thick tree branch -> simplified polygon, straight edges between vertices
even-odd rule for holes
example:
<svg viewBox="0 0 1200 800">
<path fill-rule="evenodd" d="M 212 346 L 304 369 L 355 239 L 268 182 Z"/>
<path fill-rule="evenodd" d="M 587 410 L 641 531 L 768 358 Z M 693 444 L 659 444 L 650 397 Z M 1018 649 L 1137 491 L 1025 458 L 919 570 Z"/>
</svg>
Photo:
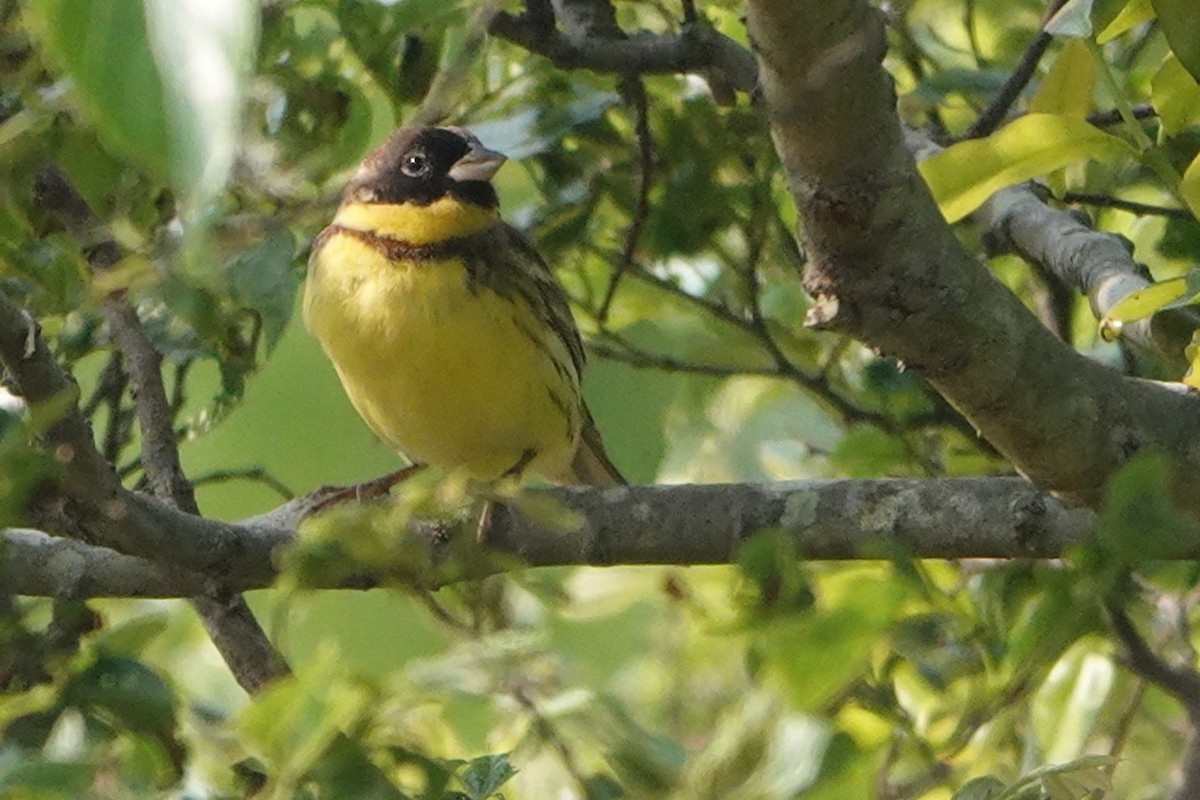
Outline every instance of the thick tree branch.
<svg viewBox="0 0 1200 800">
<path fill-rule="evenodd" d="M 1018 478 L 805 481 L 769 484 L 638 486 L 605 489 L 572 487 L 538 490 L 578 514 L 583 523 L 571 530 L 549 530 L 501 504 L 494 509 L 487 545 L 492 552 L 512 555 L 528 566 L 729 563 L 742 541 L 763 530 L 778 529 L 793 537 L 798 555 L 812 559 L 890 558 L 1056 558 L 1086 535 L 1094 518 L 1091 512 L 1068 507 Z M 89 596 L 185 596 L 219 576 L 214 570 L 207 579 L 157 562 L 23 530 L 7 531 L 3 538 L 10 582 L 17 593 Z M 277 573 L 272 553 L 294 539 L 296 529 L 316 503 L 312 496 L 292 501 L 268 513 L 222 529 L 223 548 L 256 554 L 257 563 L 244 565 L 232 590 L 268 587 Z M 448 557 L 445 543 L 433 545 L 432 562 Z M 372 585 L 370 579 L 354 583 L 358 589 Z"/>
<path fill-rule="evenodd" d="M 671 74 L 713 71 L 729 86 L 740 91 L 751 92 L 755 89 L 757 68 L 753 57 L 745 48 L 709 27 L 702 25 L 685 26 L 679 34 L 661 36 L 648 33 L 634 33 L 621 38 L 573 38 L 527 14 L 519 15 L 503 12 L 494 17 L 489 28 L 489 33 L 547 58 L 562 69 L 582 68 L 601 73 L 624 75 L 637 74 Z"/>
<path fill-rule="evenodd" d="M 881 16 L 862 0 L 833 1 L 753 0 L 747 20 L 760 57 L 760 77 L 777 148 L 802 219 L 809 261 L 804 282 L 817 301 L 808 318 L 810 326 L 841 331 L 900 359 L 920 372 L 1000 451 L 1037 484 L 1079 503 L 1097 504 L 1109 477 L 1140 449 L 1160 449 L 1173 457 L 1178 503 L 1196 517 L 1200 511 L 1200 398 L 1185 387 L 1123 378 L 1080 355 L 1054 337 L 963 248 L 944 221 L 906 149 L 889 78 L 880 66 L 886 43 Z"/>
</svg>

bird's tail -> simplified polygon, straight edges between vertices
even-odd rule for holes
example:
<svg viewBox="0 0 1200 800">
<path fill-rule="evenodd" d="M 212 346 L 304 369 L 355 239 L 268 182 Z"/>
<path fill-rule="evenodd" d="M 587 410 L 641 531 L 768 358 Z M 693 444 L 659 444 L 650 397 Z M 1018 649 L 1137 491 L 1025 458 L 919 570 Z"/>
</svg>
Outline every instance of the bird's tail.
<svg viewBox="0 0 1200 800">
<path fill-rule="evenodd" d="M 571 474 L 572 482 L 585 485 L 623 485 L 628 483 L 607 455 L 599 432 L 589 412 L 584 408 L 584 421 L 579 442 L 571 466 Z"/>
</svg>

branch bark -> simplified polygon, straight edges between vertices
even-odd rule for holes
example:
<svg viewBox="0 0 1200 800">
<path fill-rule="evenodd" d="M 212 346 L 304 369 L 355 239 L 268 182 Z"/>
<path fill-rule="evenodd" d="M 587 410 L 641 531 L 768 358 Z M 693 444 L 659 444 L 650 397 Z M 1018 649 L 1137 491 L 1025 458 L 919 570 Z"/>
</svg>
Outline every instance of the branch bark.
<svg viewBox="0 0 1200 800">
<path fill-rule="evenodd" d="M 1200 518 L 1200 399 L 1181 386 L 1122 378 L 1059 342 L 962 247 L 943 220 L 906 149 L 890 81 L 880 64 L 887 45 L 881 15 L 862 0 L 825 1 L 751 0 L 747 22 L 760 60 L 760 79 L 776 145 L 803 223 L 803 235 L 810 258 L 804 282 L 816 301 L 807 321 L 810 326 L 847 333 L 919 370 L 994 445 L 1034 482 L 1079 504 L 1097 504 L 1108 478 L 1139 449 L 1158 449 L 1173 457 L 1178 504 Z"/>
<path fill-rule="evenodd" d="M 1134 260 L 1130 246 L 1122 237 L 1093 229 L 1079 214 L 1051 207 L 1045 200 L 1046 190 L 1027 182 L 1002 189 L 994 194 L 972 217 L 983 232 L 983 242 L 990 255 L 1014 253 L 1085 296 L 1096 319 L 1103 319 L 1117 302 L 1133 292 L 1151 286 L 1152 279 L 1145 267 Z M 1123 326 L 1120 338 L 1145 351 L 1160 353 L 1172 361 L 1182 372 L 1188 365 L 1184 353 L 1193 331 L 1200 327 L 1200 313 L 1191 308 L 1169 310 Z M 906 146 L 918 161 L 931 157 L 943 148 L 921 131 L 905 129 Z"/>
<path fill-rule="evenodd" d="M 798 555 L 809 559 L 934 558 L 1055 558 L 1087 535 L 1095 515 L 1066 505 L 1018 478 L 822 480 L 766 484 L 635 486 L 614 488 L 562 487 L 537 491 L 575 512 L 583 522 L 571 530 L 549 530 L 504 504 L 495 506 L 486 546 L 493 555 L 515 556 L 520 564 L 530 566 L 649 564 L 718 564 L 731 562 L 742 542 L 760 531 L 775 529 L 793 537 Z M 2 537 L 9 581 L 17 593 L 78 598 L 98 596 L 178 597 L 195 594 L 197 589 L 223 577 L 214 572 L 204 575 L 150 559 L 60 539 L 30 530 L 7 530 Z M 295 538 L 298 527 L 315 506 L 314 495 L 289 502 L 265 514 L 221 528 L 222 549 L 257 554 L 225 588 L 239 591 L 269 586 L 275 577 L 278 552 Z M 427 554 L 434 565 L 453 555 L 450 544 L 435 541 Z M 498 571 L 514 567 L 513 559 L 498 559 L 490 568 Z M 353 581 L 354 588 L 368 588 L 375 583 L 366 577 Z M 167 538 L 185 538 L 184 531 L 163 531 Z M 410 565 L 412 574 L 432 573 L 421 565 Z M 138 541 L 151 538 L 139 532 L 124 539 Z"/>
</svg>

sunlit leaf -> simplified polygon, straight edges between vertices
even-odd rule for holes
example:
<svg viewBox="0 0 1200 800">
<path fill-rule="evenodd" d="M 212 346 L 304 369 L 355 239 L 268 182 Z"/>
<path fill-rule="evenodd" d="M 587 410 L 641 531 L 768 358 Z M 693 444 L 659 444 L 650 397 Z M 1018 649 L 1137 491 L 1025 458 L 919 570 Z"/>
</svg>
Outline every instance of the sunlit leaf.
<svg viewBox="0 0 1200 800">
<path fill-rule="evenodd" d="M 1183 382 L 1196 389 L 1200 389 L 1200 329 L 1194 333 L 1191 341 L 1185 351 L 1185 356 L 1188 360 L 1189 364 L 1189 369 L 1183 378 Z"/>
<path fill-rule="evenodd" d="M 1095 62 L 1085 43 L 1076 39 L 1071 39 L 1064 44 L 1051 66 L 1050 71 L 1042 81 L 1030 104 L 1030 113 L 1058 114 L 1071 117 L 1083 117 L 1091 107 L 1093 90 L 1095 82 Z"/>
<path fill-rule="evenodd" d="M 1193 303 L 1200 292 L 1200 270 L 1190 272 L 1188 275 L 1160 282 L 1131 293 L 1114 305 L 1105 316 L 1106 321 L 1121 323 L 1133 321 L 1149 316 L 1163 309 Z"/>
<path fill-rule="evenodd" d="M 1200 155 L 1198 155 L 1186 169 L 1178 188 L 1179 193 L 1197 219 L 1200 219 Z"/>
<path fill-rule="evenodd" d="M 988 138 L 959 142 L 920 164 L 920 170 L 948 221 L 957 221 L 976 209 L 999 189 L 1055 170 L 1083 159 L 1109 160 L 1137 156 L 1134 148 L 1122 140 L 1106 133 L 1080 119 L 1058 115 L 1030 114 L 1015 120 Z"/>
<path fill-rule="evenodd" d="M 1180 133 L 1190 126 L 1200 122 L 1200 83 L 1184 69 L 1178 58 L 1169 54 L 1152 80 L 1152 99 L 1153 105 L 1163 125 L 1164 132 L 1173 135 Z"/>
<path fill-rule="evenodd" d="M 1097 43 L 1102 44 L 1125 33 L 1134 27 L 1154 18 L 1154 11 L 1151 0 L 1122 0 L 1120 11 L 1107 24 L 1102 26 L 1096 38 Z"/>
</svg>

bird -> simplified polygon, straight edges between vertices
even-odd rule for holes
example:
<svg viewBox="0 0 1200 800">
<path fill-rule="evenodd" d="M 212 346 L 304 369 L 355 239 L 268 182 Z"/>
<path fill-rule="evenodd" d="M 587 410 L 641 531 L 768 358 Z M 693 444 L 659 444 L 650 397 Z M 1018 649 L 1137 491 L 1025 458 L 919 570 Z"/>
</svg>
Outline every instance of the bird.
<svg viewBox="0 0 1200 800">
<path fill-rule="evenodd" d="M 310 253 L 302 312 L 305 324 L 327 354 L 354 408 L 377 437 L 411 461 L 413 469 L 431 465 L 485 483 L 536 478 L 563 484 L 616 485 L 626 482 L 609 458 L 580 390 L 586 354 L 565 294 L 530 240 L 502 219 L 492 178 L 507 159 L 461 127 L 412 126 L 399 128 L 363 160 L 348 183 L 332 222 L 316 236 Z"/>
</svg>

